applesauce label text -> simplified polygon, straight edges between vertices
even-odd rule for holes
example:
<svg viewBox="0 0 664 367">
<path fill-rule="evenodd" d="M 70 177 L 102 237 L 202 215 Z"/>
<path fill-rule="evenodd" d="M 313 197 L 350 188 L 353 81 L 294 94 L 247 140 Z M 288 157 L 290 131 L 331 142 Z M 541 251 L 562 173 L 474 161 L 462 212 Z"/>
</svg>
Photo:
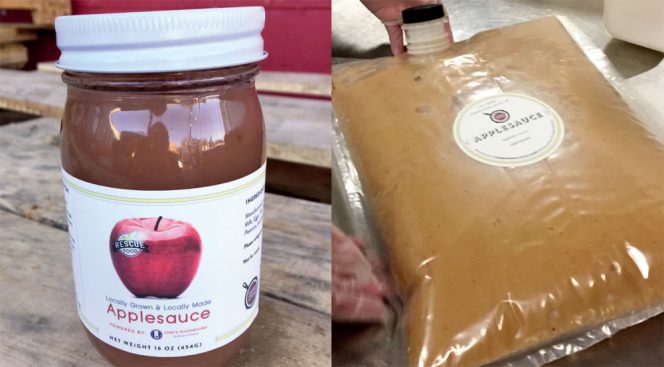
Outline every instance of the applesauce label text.
<svg viewBox="0 0 664 367">
<path fill-rule="evenodd" d="M 502 167 L 516 167 L 536 163 L 554 154 L 563 141 L 565 129 L 561 118 L 552 107 L 537 99 L 523 95 L 506 93 L 488 97 L 474 102 L 465 107 L 456 117 L 453 128 L 454 139 L 461 150 L 470 157 L 482 163 Z"/>
<path fill-rule="evenodd" d="M 87 329 L 96 337 L 114 347 L 136 354 L 159 357 L 171 357 L 198 354 L 223 346 L 238 337 L 251 325 L 257 314 L 260 275 L 265 169 L 264 165 L 258 171 L 234 181 L 204 188 L 163 191 L 143 191 L 109 188 L 81 181 L 63 171 L 76 295 L 76 302 L 80 318 Z"/>
</svg>

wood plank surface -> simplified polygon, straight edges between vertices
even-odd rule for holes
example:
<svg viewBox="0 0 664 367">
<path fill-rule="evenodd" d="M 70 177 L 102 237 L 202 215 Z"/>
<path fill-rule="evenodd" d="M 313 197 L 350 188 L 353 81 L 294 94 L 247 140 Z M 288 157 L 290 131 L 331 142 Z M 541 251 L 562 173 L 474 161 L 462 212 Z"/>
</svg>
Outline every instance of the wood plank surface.
<svg viewBox="0 0 664 367">
<path fill-rule="evenodd" d="M 42 0 L 0 0 L 0 9 L 29 9 L 27 10 L 35 9 L 39 7 Z"/>
<path fill-rule="evenodd" d="M 94 349 L 85 335 L 75 309 L 72 275 L 67 232 L 0 210 L 1 241 L 0 252 L 0 335 L 0 366 L 78 366 L 82 367 L 109 366 Z M 299 307 L 263 294 L 260 303 L 260 312 L 247 344 L 233 365 L 238 366 L 328 366 L 330 359 L 330 322 L 329 315 Z"/>
<path fill-rule="evenodd" d="M 32 10 L 32 19 L 34 24 L 54 24 L 55 17 L 59 16 L 71 14 L 71 0 L 0 0 L 0 9 Z"/>
<path fill-rule="evenodd" d="M 262 92 L 285 93 L 312 96 L 327 97 L 331 97 L 331 74 L 304 73 L 265 71 L 259 74 L 256 79 L 256 85 L 258 90 Z"/>
<path fill-rule="evenodd" d="M 11 27 L 0 26 L 0 44 L 16 42 L 33 41 L 37 39 L 37 35 L 34 31 L 17 28 Z"/>
<path fill-rule="evenodd" d="M 283 97 L 277 96 L 259 95 L 265 121 L 267 138 L 267 153 L 269 158 L 327 168 L 331 168 L 331 121 L 332 115 L 330 101 Z"/>
<path fill-rule="evenodd" d="M 21 22 L 7 22 L 3 23 L 0 23 L 0 28 L 17 28 L 27 30 L 53 29 L 55 25 L 49 24 L 37 24 Z"/>
<path fill-rule="evenodd" d="M 28 55 L 27 48 L 23 45 L 19 43 L 7 43 L 3 44 L 0 44 L 0 66 L 19 66 L 26 63 L 28 60 Z"/>
<path fill-rule="evenodd" d="M 43 62 L 38 62 L 36 65 L 37 71 L 42 72 L 46 72 L 50 73 L 61 74 L 62 73 L 62 69 L 61 69 L 56 66 L 54 61 L 41 61 Z"/>
<path fill-rule="evenodd" d="M 332 199 L 331 194 L 331 170 L 323 167 L 313 166 L 278 160 L 268 160 L 266 191 L 272 193 L 311 200 L 324 203 L 331 204 Z"/>
<path fill-rule="evenodd" d="M 331 78 L 330 74 L 291 72 L 261 71 L 255 80 L 257 91 L 261 92 L 293 94 L 305 96 L 327 97 L 331 97 Z M 50 61 L 46 62 L 37 62 L 37 71 L 60 74 L 62 70 L 55 66 L 55 62 Z"/>
<path fill-rule="evenodd" d="M 64 110 L 64 104 L 66 100 L 66 88 L 59 75 L 40 76 L 39 74 L 31 72 L 7 70 L 0 70 L 0 108 L 1 108 L 43 116 L 60 118 Z"/>
<path fill-rule="evenodd" d="M 331 167 L 331 104 L 329 100 L 308 99 L 266 95 L 259 95 L 265 118 L 268 143 L 268 158 L 327 168 Z M 60 118 L 63 114 L 66 97 L 66 87 L 57 74 L 53 73 L 29 72 L 6 70 L 0 70 L 0 108 L 8 109 L 48 117 Z"/>
<path fill-rule="evenodd" d="M 330 314 L 330 218 L 331 206 L 267 193 L 265 202 L 262 290 L 268 294 L 285 301 L 324 314 Z M 67 229 L 61 179 L 58 142 L 59 124 L 41 118 L 0 127 L 0 208 L 19 215 L 62 230 Z"/>
</svg>

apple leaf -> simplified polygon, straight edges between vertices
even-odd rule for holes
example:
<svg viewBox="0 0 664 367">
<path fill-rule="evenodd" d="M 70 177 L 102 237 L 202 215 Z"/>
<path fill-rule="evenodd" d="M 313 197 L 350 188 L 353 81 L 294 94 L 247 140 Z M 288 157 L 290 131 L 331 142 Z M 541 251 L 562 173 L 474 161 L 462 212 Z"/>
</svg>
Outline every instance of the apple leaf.
<svg viewBox="0 0 664 367">
<path fill-rule="evenodd" d="M 118 240 L 122 241 L 127 240 L 131 240 L 135 239 L 135 238 L 137 234 L 136 232 L 132 232 L 132 233 L 123 234 L 118 237 Z"/>
</svg>

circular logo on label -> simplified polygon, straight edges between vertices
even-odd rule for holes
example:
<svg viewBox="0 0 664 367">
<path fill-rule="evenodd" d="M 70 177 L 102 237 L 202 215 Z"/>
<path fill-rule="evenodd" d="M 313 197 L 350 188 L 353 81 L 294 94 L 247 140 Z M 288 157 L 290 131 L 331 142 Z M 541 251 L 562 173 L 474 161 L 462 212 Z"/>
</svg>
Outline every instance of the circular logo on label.
<svg viewBox="0 0 664 367">
<path fill-rule="evenodd" d="M 246 290 L 245 299 L 244 298 L 245 307 L 248 309 L 254 305 L 258 295 L 258 278 L 254 277 L 249 284 L 243 282 L 243 286 Z"/>
<path fill-rule="evenodd" d="M 507 167 L 522 166 L 535 163 L 548 157 L 556 151 L 564 139 L 564 125 L 561 118 L 552 107 L 539 100 L 528 96 L 516 94 L 502 94 L 488 97 L 472 103 L 464 108 L 457 116 L 454 123 L 453 131 L 455 141 L 462 151 L 472 158 L 483 163 L 496 166 Z"/>
<path fill-rule="evenodd" d="M 496 123 L 501 123 L 505 122 L 509 120 L 510 116 L 508 112 L 503 110 L 497 110 L 488 114 L 491 120 Z"/>
<path fill-rule="evenodd" d="M 150 335 L 153 339 L 158 340 L 162 338 L 163 336 L 163 334 L 160 330 L 156 329 L 155 329 L 150 332 Z"/>
<path fill-rule="evenodd" d="M 112 245 L 113 246 L 113 250 L 119 252 L 123 255 L 127 257 L 134 257 L 138 255 L 143 252 L 148 252 L 148 248 L 137 232 L 132 232 L 119 235 Z"/>
</svg>

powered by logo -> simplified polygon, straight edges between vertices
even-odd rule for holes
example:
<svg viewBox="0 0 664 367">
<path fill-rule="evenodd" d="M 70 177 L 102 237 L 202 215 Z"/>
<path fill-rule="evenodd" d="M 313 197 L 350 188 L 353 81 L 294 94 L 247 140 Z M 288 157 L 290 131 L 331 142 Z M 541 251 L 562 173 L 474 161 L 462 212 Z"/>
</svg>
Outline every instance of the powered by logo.
<svg viewBox="0 0 664 367">
<path fill-rule="evenodd" d="M 509 120 L 510 116 L 510 115 L 507 111 L 503 110 L 496 110 L 490 113 L 485 113 L 485 115 L 488 115 L 491 120 L 496 123 L 503 123 Z"/>
</svg>

